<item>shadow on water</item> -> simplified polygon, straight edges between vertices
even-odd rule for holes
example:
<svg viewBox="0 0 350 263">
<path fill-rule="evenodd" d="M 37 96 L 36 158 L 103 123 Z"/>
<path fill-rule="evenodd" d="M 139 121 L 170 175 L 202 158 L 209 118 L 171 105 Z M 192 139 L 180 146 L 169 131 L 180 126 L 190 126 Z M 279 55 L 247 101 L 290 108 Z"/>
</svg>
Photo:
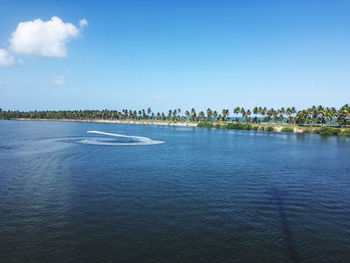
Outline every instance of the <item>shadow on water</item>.
<svg viewBox="0 0 350 263">
<path fill-rule="evenodd" d="M 276 204 L 281 222 L 282 228 L 282 233 L 283 231 L 285 241 L 289 252 L 289 256 L 292 262 L 296 263 L 300 262 L 299 259 L 294 240 L 290 229 L 290 225 L 287 219 L 286 213 L 285 210 L 285 205 L 283 199 L 283 193 L 277 189 L 278 188 L 273 187 L 270 192 L 271 195 L 273 200 Z"/>
</svg>

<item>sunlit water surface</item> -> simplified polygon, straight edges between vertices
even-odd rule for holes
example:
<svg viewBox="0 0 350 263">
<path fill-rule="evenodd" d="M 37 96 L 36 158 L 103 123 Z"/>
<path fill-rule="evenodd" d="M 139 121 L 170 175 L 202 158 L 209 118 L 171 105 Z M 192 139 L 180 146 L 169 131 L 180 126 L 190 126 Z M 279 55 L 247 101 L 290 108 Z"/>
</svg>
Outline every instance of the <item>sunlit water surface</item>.
<svg viewBox="0 0 350 263">
<path fill-rule="evenodd" d="M 180 127 L 87 123 L 25 121 L 0 121 L 0 262 L 350 262 L 350 138 L 311 135 L 205 129 Z M 127 136 L 116 136 L 86 131 L 99 131 Z"/>
</svg>

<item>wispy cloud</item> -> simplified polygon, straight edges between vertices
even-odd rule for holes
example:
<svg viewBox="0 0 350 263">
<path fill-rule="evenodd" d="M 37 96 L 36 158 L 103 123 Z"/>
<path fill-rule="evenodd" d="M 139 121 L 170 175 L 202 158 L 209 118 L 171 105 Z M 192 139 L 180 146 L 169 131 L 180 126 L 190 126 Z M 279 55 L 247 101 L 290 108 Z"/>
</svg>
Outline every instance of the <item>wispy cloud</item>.
<svg viewBox="0 0 350 263">
<path fill-rule="evenodd" d="M 79 24 L 81 28 L 87 26 L 88 25 L 88 21 L 84 18 L 85 19 L 81 19 L 79 22 Z"/>
<path fill-rule="evenodd" d="M 52 79 L 52 85 L 58 86 L 62 86 L 65 85 L 65 77 L 64 75 L 60 75 L 58 76 L 54 76 Z"/>
<path fill-rule="evenodd" d="M 16 62 L 15 58 L 6 50 L 4 49 L 0 49 L 0 67 L 8 67 L 14 65 Z"/>
</svg>

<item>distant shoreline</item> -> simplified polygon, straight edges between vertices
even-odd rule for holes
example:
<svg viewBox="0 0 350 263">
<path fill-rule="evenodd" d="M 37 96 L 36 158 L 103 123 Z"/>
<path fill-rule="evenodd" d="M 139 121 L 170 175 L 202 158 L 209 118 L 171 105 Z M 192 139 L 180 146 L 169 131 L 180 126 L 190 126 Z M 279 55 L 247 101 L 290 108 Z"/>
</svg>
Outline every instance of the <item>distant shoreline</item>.
<svg viewBox="0 0 350 263">
<path fill-rule="evenodd" d="M 350 128 L 332 128 L 328 126 L 322 126 L 324 127 L 328 127 L 331 129 L 338 129 L 340 133 L 336 134 L 332 134 L 332 132 L 329 134 L 323 134 L 315 131 L 322 127 L 314 127 L 302 126 L 290 124 L 250 124 L 250 129 L 242 128 L 226 128 L 232 123 L 226 122 L 218 123 L 214 123 L 191 121 L 193 122 L 185 121 L 187 122 L 179 121 L 170 121 L 148 120 L 115 120 L 93 119 L 45 119 L 23 118 L 14 118 L 10 120 L 31 121 L 49 121 L 72 122 L 80 122 L 103 123 L 128 124 L 148 125 L 171 126 L 191 127 L 208 128 L 224 129 L 245 130 L 265 131 L 270 132 L 277 132 L 302 133 L 314 133 L 323 135 L 350 136 Z M 206 124 L 210 124 L 210 127 L 204 125 Z M 346 131 L 346 134 L 343 132 Z"/>
<path fill-rule="evenodd" d="M 196 127 L 198 123 L 199 122 L 186 122 L 166 121 L 162 121 L 142 120 L 111 120 L 95 119 L 97 120 L 91 119 L 61 119 L 44 119 L 24 118 L 14 118 L 16 119 L 12 119 L 12 120 L 43 121 L 54 121 L 75 122 L 82 122 L 103 123 L 109 123 L 128 124 L 132 124 L 151 125 L 172 126 Z"/>
</svg>

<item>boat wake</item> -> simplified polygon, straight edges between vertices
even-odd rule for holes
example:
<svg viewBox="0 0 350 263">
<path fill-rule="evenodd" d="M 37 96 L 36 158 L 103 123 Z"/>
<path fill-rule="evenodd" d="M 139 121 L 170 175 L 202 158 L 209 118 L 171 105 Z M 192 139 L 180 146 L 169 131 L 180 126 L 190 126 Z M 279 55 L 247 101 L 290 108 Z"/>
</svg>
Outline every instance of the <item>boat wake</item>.
<svg viewBox="0 0 350 263">
<path fill-rule="evenodd" d="M 153 140 L 149 138 L 145 137 L 137 136 L 121 135 L 123 134 L 108 133 L 100 131 L 87 131 L 87 133 L 104 135 L 116 137 L 129 139 L 130 140 L 119 141 L 115 141 L 101 137 L 94 137 L 80 140 L 79 142 L 81 143 L 94 145 L 115 146 L 120 146 L 125 145 L 123 146 L 142 145 L 150 145 L 161 144 L 166 143 L 163 141 Z"/>
</svg>

